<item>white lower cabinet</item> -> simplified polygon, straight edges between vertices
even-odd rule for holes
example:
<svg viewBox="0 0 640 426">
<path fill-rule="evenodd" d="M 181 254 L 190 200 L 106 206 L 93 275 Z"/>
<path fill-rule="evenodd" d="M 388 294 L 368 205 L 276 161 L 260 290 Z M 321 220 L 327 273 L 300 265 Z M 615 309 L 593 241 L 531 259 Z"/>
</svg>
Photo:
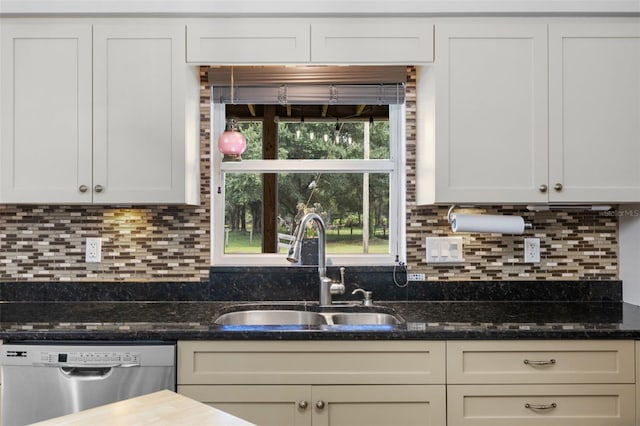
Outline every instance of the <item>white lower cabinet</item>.
<svg viewBox="0 0 640 426">
<path fill-rule="evenodd" d="M 635 353 L 634 342 L 618 340 L 602 341 L 597 340 L 579 341 L 538 340 L 534 341 L 447 341 L 447 413 L 449 426 L 527 426 L 531 425 L 584 426 L 634 426 L 636 416 Z"/>
<path fill-rule="evenodd" d="M 214 406 L 262 426 L 300 426 L 304 425 L 359 426 L 446 426 L 445 363 L 445 342 L 387 341 L 290 341 L 192 342 L 178 342 L 178 393 Z"/>
<path fill-rule="evenodd" d="M 564 426 L 636 426 L 636 406 L 640 407 L 640 393 L 636 386 L 636 369 L 640 368 L 640 344 L 630 340 L 490 340 L 428 341 L 184 341 L 178 343 L 178 392 L 262 426 Z"/>
<path fill-rule="evenodd" d="M 178 393 L 211 405 L 261 426 L 302 426 L 306 425 L 335 426 L 389 426 L 393 425 L 418 426 L 445 425 L 445 385 L 337 385 L 333 386 L 277 385 L 179 385 Z"/>
<path fill-rule="evenodd" d="M 448 411 L 448 426 L 518 426 L 541 425 L 574 426 L 629 426 L 635 424 L 635 384 L 609 384 L 577 385 L 449 385 L 447 389 Z"/>
</svg>

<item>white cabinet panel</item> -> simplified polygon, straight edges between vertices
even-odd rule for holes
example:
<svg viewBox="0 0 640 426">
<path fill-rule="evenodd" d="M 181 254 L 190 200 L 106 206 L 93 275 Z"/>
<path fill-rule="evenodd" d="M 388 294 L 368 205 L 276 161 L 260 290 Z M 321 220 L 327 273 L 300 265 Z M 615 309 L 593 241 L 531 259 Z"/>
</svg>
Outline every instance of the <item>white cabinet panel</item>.
<svg viewBox="0 0 640 426">
<path fill-rule="evenodd" d="M 314 21 L 311 26 L 311 62 L 315 63 L 370 64 L 417 64 L 433 62 L 433 26 L 432 22 L 421 19 L 400 18 L 338 19 L 333 18 L 320 21 Z"/>
<path fill-rule="evenodd" d="M 213 19 L 201 22 L 188 23 L 187 28 L 187 62 L 192 63 L 215 64 L 269 64 L 308 63 L 310 59 L 310 25 L 297 19 L 242 18 L 244 19 Z"/>
<path fill-rule="evenodd" d="M 91 165 L 92 159 L 91 144 L 92 134 L 91 25 L 83 24 L 12 24 L 3 22 L 0 29 L 1 44 L 0 55 L 0 201 L 4 203 L 58 202 L 73 203 L 91 202 L 91 192 L 80 192 L 79 185 L 92 185 Z"/>
<path fill-rule="evenodd" d="M 184 62 L 184 26 L 180 24 L 135 24 L 130 25 L 102 24 L 94 26 L 94 203 L 147 203 L 160 202 L 175 203 L 184 201 L 186 189 L 187 138 L 196 138 L 195 134 L 187 134 L 185 109 L 188 69 Z M 102 192 L 95 191 L 97 184 L 103 187 Z"/>
<path fill-rule="evenodd" d="M 550 24 L 549 29 L 549 74 L 550 112 L 549 124 L 550 168 L 550 186 L 562 185 L 562 190 L 553 189 L 550 193 L 550 201 L 576 202 L 635 202 L 640 200 L 640 23 L 606 24 Z"/>
<path fill-rule="evenodd" d="M 547 197 L 538 187 L 547 182 L 547 80 L 546 25 L 525 23 L 485 25 L 459 24 L 436 25 L 436 49 L 435 76 L 435 135 L 421 135 L 419 151 L 421 157 L 432 157 L 427 177 L 421 181 L 419 203 L 448 203 L 463 202 L 488 203 L 545 201 Z M 419 96 L 434 96 L 429 93 L 419 92 Z M 419 162 L 429 160 L 420 158 Z"/>
</svg>

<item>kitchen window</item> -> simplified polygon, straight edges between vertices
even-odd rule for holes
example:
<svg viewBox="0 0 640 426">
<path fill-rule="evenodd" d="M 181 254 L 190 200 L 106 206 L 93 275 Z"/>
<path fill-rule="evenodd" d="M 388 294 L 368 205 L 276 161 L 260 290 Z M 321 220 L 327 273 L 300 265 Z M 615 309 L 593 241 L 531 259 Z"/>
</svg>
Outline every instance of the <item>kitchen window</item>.
<svg viewBox="0 0 640 426">
<path fill-rule="evenodd" d="M 304 213 L 314 211 L 323 218 L 327 231 L 327 265 L 390 265 L 405 259 L 404 226 L 405 204 L 404 139 L 404 92 L 400 102 L 381 101 L 381 95 L 397 100 L 399 86 L 387 84 L 353 89 L 339 85 L 334 87 L 349 99 L 349 103 L 318 99 L 324 89 L 315 84 L 312 97 L 299 86 L 260 86 L 252 92 L 251 87 L 237 86 L 235 95 L 220 85 L 212 87 L 211 122 L 212 152 L 212 265 L 290 265 L 286 260 L 287 245 L 297 222 Z M 226 119 L 232 117 L 237 120 L 239 129 L 248 141 L 240 162 L 223 162 L 221 154 L 217 150 L 217 137 L 223 130 Z M 284 102 L 281 95 L 284 89 L 289 95 L 304 93 L 301 103 Z"/>
</svg>

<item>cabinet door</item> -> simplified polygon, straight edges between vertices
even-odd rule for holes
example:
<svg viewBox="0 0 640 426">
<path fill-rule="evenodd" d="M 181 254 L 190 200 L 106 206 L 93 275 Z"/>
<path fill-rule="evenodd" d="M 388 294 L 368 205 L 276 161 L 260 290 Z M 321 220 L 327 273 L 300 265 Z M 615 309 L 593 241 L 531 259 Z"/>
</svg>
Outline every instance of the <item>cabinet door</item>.
<svg viewBox="0 0 640 426">
<path fill-rule="evenodd" d="M 610 426 L 629 426 L 635 423 L 635 388 L 634 384 L 614 385 L 448 385 L 447 387 L 448 426 Z"/>
<path fill-rule="evenodd" d="M 241 19 L 214 19 L 187 24 L 187 59 L 188 63 L 213 64 L 265 64 L 308 63 L 310 58 L 310 28 L 308 23 L 300 22 L 300 19 L 280 19 L 245 18 Z"/>
<path fill-rule="evenodd" d="M 185 59 L 185 45 L 184 24 L 150 24 L 134 21 L 130 23 L 94 25 L 94 203 L 185 203 L 187 150 L 194 132 L 187 134 L 186 119 L 187 85 L 197 83 L 196 76 L 189 75 Z"/>
<path fill-rule="evenodd" d="M 444 385 L 425 385 L 403 386 L 392 385 L 382 386 L 368 385 L 370 386 L 312 386 L 312 392 L 313 426 L 392 426 L 396 425 L 409 426 L 446 426 L 446 398 Z"/>
<path fill-rule="evenodd" d="M 550 200 L 566 202 L 637 202 L 640 197 L 640 25 L 635 23 L 596 24 L 552 24 L 549 28 L 549 78 L 550 108 L 549 125 L 550 183 L 551 187 Z"/>
<path fill-rule="evenodd" d="M 545 24 L 450 24 L 435 25 L 435 149 L 420 150 L 436 156 L 432 164 L 435 171 L 433 202 L 441 203 L 468 202 L 480 203 L 545 202 L 548 196 L 539 186 L 547 184 L 547 29 Z"/>
<path fill-rule="evenodd" d="M 417 64 L 433 62 L 433 24 L 423 19 L 397 18 L 339 19 L 332 18 L 326 20 L 314 21 L 311 26 L 311 62 L 316 63 L 361 64 Z"/>
<path fill-rule="evenodd" d="M 311 386 L 287 386 L 271 385 L 249 386 L 243 385 L 239 386 L 227 385 L 220 386 L 206 385 L 180 385 L 177 393 L 204 403 L 261 426 L 310 426 L 312 410 L 311 403 Z"/>
<path fill-rule="evenodd" d="M 91 201 L 91 191 L 81 192 L 80 185 L 91 188 L 91 137 L 92 86 L 91 75 L 91 25 L 47 22 L 13 24 L 3 22 L 0 31 L 0 203 L 79 203 Z"/>
</svg>

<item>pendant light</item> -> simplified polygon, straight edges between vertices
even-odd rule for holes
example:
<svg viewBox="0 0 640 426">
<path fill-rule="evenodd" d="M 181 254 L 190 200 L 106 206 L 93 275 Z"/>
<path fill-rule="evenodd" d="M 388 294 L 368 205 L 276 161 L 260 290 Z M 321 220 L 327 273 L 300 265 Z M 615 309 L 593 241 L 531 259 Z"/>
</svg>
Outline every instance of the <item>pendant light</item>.
<svg viewBox="0 0 640 426">
<path fill-rule="evenodd" d="M 241 154 L 246 150 L 246 140 L 242 133 L 237 129 L 237 121 L 232 118 L 227 120 L 225 130 L 218 138 L 218 149 L 223 155 L 223 161 L 227 162 L 230 161 L 242 161 Z"/>
</svg>

